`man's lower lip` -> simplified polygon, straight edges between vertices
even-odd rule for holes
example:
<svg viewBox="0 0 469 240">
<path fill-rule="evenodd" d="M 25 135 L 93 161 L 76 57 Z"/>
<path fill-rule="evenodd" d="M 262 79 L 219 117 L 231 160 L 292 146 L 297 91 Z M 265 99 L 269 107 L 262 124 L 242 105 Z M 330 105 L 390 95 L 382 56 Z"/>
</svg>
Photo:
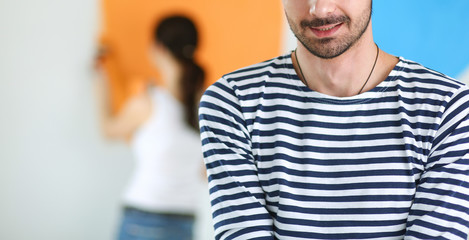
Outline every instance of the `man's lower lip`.
<svg viewBox="0 0 469 240">
<path fill-rule="evenodd" d="M 320 38 L 329 37 L 335 33 L 341 27 L 343 23 L 339 23 L 341 24 L 336 25 L 330 29 L 326 30 L 319 30 L 319 28 L 310 28 L 311 30 L 315 35 L 315 36 Z"/>
</svg>

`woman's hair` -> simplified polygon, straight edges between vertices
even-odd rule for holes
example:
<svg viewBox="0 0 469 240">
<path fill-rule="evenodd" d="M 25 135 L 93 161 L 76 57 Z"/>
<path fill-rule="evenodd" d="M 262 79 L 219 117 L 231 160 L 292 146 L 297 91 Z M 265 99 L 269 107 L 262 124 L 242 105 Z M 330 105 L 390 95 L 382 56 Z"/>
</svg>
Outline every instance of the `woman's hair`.
<svg viewBox="0 0 469 240">
<path fill-rule="evenodd" d="M 198 119 L 197 108 L 201 91 L 204 85 L 204 70 L 194 61 L 194 53 L 198 43 L 198 33 L 195 24 L 187 17 L 177 15 L 165 18 L 159 23 L 154 32 L 154 40 L 165 46 L 180 63 L 183 71 L 179 83 L 179 88 L 182 98 L 182 102 L 184 107 L 185 119 L 189 126 L 197 130 L 199 129 L 198 124 Z"/>
</svg>

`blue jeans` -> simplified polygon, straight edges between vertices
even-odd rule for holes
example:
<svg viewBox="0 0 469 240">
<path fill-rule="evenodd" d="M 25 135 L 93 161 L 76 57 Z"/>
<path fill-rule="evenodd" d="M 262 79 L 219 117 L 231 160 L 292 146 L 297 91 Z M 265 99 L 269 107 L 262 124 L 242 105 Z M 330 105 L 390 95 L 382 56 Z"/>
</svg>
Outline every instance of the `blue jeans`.
<svg viewBox="0 0 469 240">
<path fill-rule="evenodd" d="M 190 216 L 147 212 L 132 208 L 125 208 L 118 238 L 120 240 L 192 240 L 194 220 L 194 217 Z"/>
</svg>

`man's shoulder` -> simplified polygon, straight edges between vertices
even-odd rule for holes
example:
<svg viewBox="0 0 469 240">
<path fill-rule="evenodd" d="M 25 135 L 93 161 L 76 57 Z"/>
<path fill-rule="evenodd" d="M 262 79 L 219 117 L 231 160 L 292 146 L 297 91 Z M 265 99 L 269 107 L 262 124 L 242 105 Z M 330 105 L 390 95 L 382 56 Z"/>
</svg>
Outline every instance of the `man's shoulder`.
<svg viewBox="0 0 469 240">
<path fill-rule="evenodd" d="M 466 87 L 465 84 L 443 73 L 426 66 L 418 62 L 400 57 L 398 65 L 396 68 L 399 72 L 402 77 L 407 80 L 421 83 L 441 85 L 450 86 L 456 88 Z"/>
<path fill-rule="evenodd" d="M 268 60 L 254 64 L 249 66 L 243 67 L 226 74 L 221 77 L 227 80 L 233 81 L 258 78 L 262 76 L 268 75 L 273 73 L 289 71 L 288 70 L 291 66 L 291 60 L 289 62 L 290 54 L 284 54 Z"/>
<path fill-rule="evenodd" d="M 253 94 L 263 92 L 266 86 L 272 86 L 279 85 L 275 82 L 285 82 L 284 78 L 292 78 L 291 74 L 295 74 L 290 57 L 290 54 L 285 54 L 262 62 L 241 68 L 225 75 L 208 87 L 204 95 L 211 94 L 215 94 L 219 97 L 222 95 L 235 95 L 239 98 L 249 98 L 253 96 Z"/>
</svg>

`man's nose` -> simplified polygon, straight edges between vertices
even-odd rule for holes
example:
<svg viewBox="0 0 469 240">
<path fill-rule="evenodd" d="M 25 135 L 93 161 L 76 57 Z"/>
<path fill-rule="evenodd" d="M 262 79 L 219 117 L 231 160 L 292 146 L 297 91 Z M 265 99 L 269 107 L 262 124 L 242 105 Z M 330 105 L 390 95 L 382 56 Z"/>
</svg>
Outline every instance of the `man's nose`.
<svg viewBox="0 0 469 240">
<path fill-rule="evenodd" d="M 309 11 L 310 15 L 314 15 L 316 17 L 321 18 L 326 17 L 330 14 L 334 12 L 336 9 L 336 5 L 334 0 L 310 0 L 310 7 Z"/>
</svg>

